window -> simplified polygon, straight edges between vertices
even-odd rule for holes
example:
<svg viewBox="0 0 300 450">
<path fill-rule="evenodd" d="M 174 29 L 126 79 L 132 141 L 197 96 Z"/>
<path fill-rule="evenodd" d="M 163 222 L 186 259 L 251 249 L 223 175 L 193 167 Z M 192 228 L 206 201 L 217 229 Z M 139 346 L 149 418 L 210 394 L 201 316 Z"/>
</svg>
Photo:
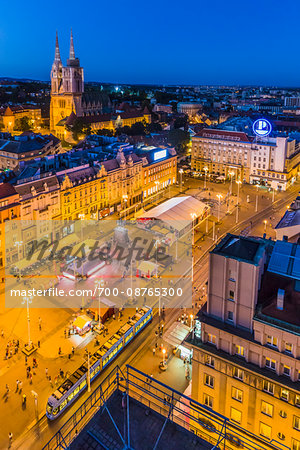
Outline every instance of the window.
<svg viewBox="0 0 300 450">
<path fill-rule="evenodd" d="M 300 407 L 300 395 L 296 395 L 295 398 L 295 406 Z"/>
<path fill-rule="evenodd" d="M 279 414 L 282 418 L 286 418 L 287 416 L 287 415 L 286 411 L 282 410 L 280 410 Z"/>
<path fill-rule="evenodd" d="M 262 413 L 271 417 L 273 416 L 273 405 L 268 403 L 264 401 L 262 401 L 261 407 L 261 411 Z"/>
<path fill-rule="evenodd" d="M 212 388 L 214 388 L 214 377 L 210 376 L 212 375 L 205 374 L 204 379 L 204 384 Z"/>
<path fill-rule="evenodd" d="M 235 387 L 232 387 L 232 398 L 240 402 L 242 402 L 243 396 L 243 392 L 239 389 Z"/>
<path fill-rule="evenodd" d="M 277 348 L 278 344 L 278 340 L 277 338 L 273 336 L 267 335 L 267 344 L 273 347 Z"/>
<path fill-rule="evenodd" d="M 278 436 L 279 439 L 284 440 L 285 440 L 285 436 L 282 432 L 278 432 L 277 436 Z"/>
<path fill-rule="evenodd" d="M 209 366 L 214 367 L 215 363 L 215 361 L 213 357 L 209 355 L 206 355 L 205 360 L 205 364 Z"/>
<path fill-rule="evenodd" d="M 292 353 L 292 344 L 290 343 L 285 343 L 285 352 L 290 353 Z"/>
<path fill-rule="evenodd" d="M 286 389 L 282 388 L 281 391 L 281 399 L 287 401 L 288 401 L 289 397 L 289 391 Z"/>
<path fill-rule="evenodd" d="M 276 370 L 276 361 L 267 357 L 266 359 L 265 366 L 270 369 L 275 370 Z"/>
<path fill-rule="evenodd" d="M 245 355 L 245 351 L 243 346 L 238 345 L 234 346 L 236 347 L 236 355 L 238 355 L 244 357 Z"/>
<path fill-rule="evenodd" d="M 283 370 L 283 374 L 287 376 L 290 376 L 291 368 L 289 366 L 285 365 L 284 364 Z"/>
<path fill-rule="evenodd" d="M 263 390 L 268 393 L 273 394 L 274 394 L 274 384 L 266 380 L 264 380 L 263 383 Z"/>
<path fill-rule="evenodd" d="M 229 296 L 230 300 L 234 300 L 234 291 L 230 290 L 229 292 Z"/>
<path fill-rule="evenodd" d="M 210 396 L 206 394 L 204 394 L 203 397 L 203 401 L 205 405 L 211 408 L 213 408 L 213 398 Z"/>
<path fill-rule="evenodd" d="M 238 410 L 232 407 L 231 408 L 231 420 L 232 420 L 238 423 L 241 423 L 242 414 L 241 411 Z"/>
<path fill-rule="evenodd" d="M 292 440 L 292 450 L 300 450 L 300 441 L 293 439 Z"/>
<path fill-rule="evenodd" d="M 227 317 L 229 321 L 233 321 L 233 318 L 234 316 L 232 311 L 228 311 L 228 316 Z"/>
<path fill-rule="evenodd" d="M 293 423 L 293 428 L 300 431 L 300 417 L 294 416 Z"/>
<path fill-rule="evenodd" d="M 239 379 L 239 380 L 243 380 L 244 374 L 242 370 L 236 367 L 234 367 L 233 372 L 233 377 Z"/>
<path fill-rule="evenodd" d="M 216 342 L 216 336 L 209 333 L 208 334 L 208 342 L 214 344 L 215 346 Z"/>
<path fill-rule="evenodd" d="M 259 434 L 264 437 L 270 439 L 271 439 L 271 435 L 272 429 L 271 427 L 261 422 L 260 423 Z"/>
</svg>

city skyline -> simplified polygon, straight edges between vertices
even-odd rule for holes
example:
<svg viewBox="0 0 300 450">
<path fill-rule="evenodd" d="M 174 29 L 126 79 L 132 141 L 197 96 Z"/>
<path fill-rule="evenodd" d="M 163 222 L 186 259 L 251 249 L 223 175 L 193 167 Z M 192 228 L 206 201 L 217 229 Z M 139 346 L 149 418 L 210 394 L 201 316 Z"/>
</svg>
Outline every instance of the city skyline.
<svg viewBox="0 0 300 450">
<path fill-rule="evenodd" d="M 278 1 L 274 2 L 265 1 L 263 5 L 255 1 L 250 9 L 234 0 L 224 6 L 219 0 L 213 7 L 192 2 L 186 16 L 182 15 L 182 4 L 173 1 L 173 10 L 166 4 L 152 3 L 152 9 L 139 5 L 134 1 L 128 6 L 115 1 L 113 13 L 109 5 L 94 6 L 93 11 L 87 11 L 86 29 L 77 21 L 82 4 L 75 0 L 70 9 L 70 3 L 62 5 L 54 20 L 45 21 L 45 10 L 34 1 L 23 11 L 18 0 L 13 17 L 8 5 L 3 5 L 3 16 L 7 18 L 0 28 L 1 77 L 25 78 L 49 81 L 54 52 L 55 32 L 58 31 L 62 59 L 66 61 L 69 45 L 70 29 L 73 28 L 75 51 L 85 69 L 86 81 L 121 84 L 226 85 L 250 85 L 297 86 L 300 63 L 297 58 L 297 41 L 295 37 L 297 4 L 289 0 L 284 6 Z M 20 35 L 23 47 L 20 52 Z"/>
</svg>

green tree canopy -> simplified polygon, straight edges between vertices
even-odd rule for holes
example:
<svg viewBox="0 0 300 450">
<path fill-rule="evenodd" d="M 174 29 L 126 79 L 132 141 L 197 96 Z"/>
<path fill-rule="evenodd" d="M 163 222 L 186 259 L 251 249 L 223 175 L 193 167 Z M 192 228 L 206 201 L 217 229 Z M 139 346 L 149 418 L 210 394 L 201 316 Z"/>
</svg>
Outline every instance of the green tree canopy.
<svg viewBox="0 0 300 450">
<path fill-rule="evenodd" d="M 187 145 L 190 141 L 190 134 L 186 131 L 182 130 L 178 128 L 179 129 L 176 129 L 170 130 L 168 137 L 168 142 L 179 152 L 184 152 L 186 149 Z"/>
<path fill-rule="evenodd" d="M 26 116 L 16 119 L 14 129 L 18 131 L 22 131 L 22 132 L 31 130 L 32 124 L 31 120 Z"/>
</svg>

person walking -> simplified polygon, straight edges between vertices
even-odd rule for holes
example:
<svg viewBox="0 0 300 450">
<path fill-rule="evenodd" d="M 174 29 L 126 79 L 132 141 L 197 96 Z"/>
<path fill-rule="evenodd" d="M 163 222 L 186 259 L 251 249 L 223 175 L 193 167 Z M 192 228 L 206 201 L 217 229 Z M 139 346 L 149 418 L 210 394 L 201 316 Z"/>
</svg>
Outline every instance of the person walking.
<svg viewBox="0 0 300 450">
<path fill-rule="evenodd" d="M 74 356 L 75 349 L 73 345 L 72 348 L 72 355 Z"/>
<path fill-rule="evenodd" d="M 38 320 L 39 322 L 39 329 L 41 332 L 42 326 L 42 320 L 40 316 Z"/>
<path fill-rule="evenodd" d="M 152 352 L 153 350 L 153 356 L 155 356 L 156 352 L 156 348 L 154 346 Z"/>
<path fill-rule="evenodd" d="M 23 392 L 22 391 L 23 383 L 22 381 L 19 381 L 19 386 L 18 384 L 19 388 L 19 393 Z"/>
<path fill-rule="evenodd" d="M 8 433 L 9 445 L 9 449 L 11 447 L 13 438 L 13 433 L 11 432 Z"/>
<path fill-rule="evenodd" d="M 20 382 L 17 378 L 16 383 L 16 392 L 17 392 L 19 388 L 19 384 Z"/>
<path fill-rule="evenodd" d="M 48 368 L 45 368 L 45 373 L 47 380 L 48 378 Z"/>
</svg>

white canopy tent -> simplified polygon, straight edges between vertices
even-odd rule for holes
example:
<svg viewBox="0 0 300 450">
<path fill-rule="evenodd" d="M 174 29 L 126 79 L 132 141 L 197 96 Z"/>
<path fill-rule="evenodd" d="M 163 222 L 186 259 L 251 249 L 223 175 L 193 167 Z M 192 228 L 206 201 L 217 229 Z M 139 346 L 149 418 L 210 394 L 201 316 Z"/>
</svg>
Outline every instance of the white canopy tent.
<svg viewBox="0 0 300 450">
<path fill-rule="evenodd" d="M 152 218 L 160 220 L 180 232 L 186 228 L 191 223 L 192 219 L 192 214 L 195 214 L 197 218 L 201 217 L 206 211 L 209 212 L 210 208 L 204 203 L 191 196 L 184 196 L 180 197 L 175 197 L 170 199 L 146 212 L 140 217 L 143 219 L 150 219 Z"/>
</svg>

